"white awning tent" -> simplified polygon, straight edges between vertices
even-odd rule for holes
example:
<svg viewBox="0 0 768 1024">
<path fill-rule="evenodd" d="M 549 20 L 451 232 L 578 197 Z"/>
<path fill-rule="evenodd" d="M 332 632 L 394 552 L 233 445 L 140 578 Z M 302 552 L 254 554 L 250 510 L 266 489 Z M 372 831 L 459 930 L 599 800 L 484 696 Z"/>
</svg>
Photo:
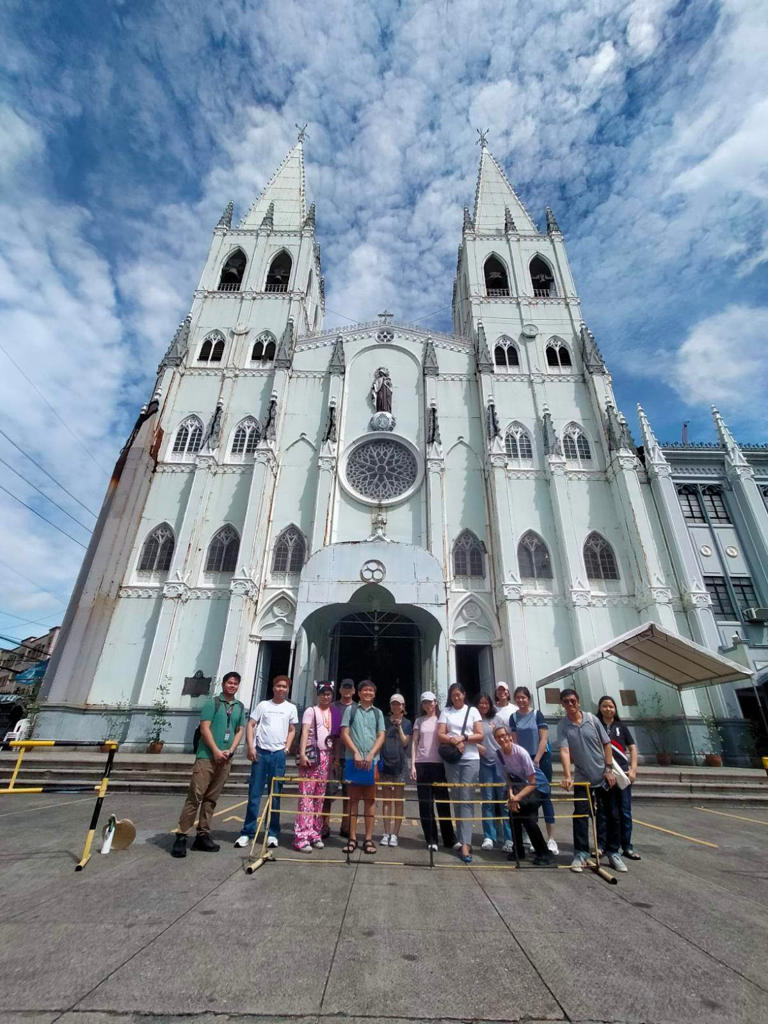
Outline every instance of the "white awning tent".
<svg viewBox="0 0 768 1024">
<path fill-rule="evenodd" d="M 661 682 L 680 690 L 753 679 L 753 671 L 672 632 L 653 622 L 648 622 L 574 659 L 538 681 L 536 687 L 540 688 L 609 657 L 613 657 L 640 671 L 652 676 Z"/>
</svg>

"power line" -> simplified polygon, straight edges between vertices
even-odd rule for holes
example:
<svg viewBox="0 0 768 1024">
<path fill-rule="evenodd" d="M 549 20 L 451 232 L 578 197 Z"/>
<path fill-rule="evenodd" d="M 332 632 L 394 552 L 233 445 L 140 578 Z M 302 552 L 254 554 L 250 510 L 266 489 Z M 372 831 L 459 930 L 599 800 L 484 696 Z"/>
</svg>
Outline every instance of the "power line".
<svg viewBox="0 0 768 1024">
<path fill-rule="evenodd" d="M 43 618 L 31 620 L 21 617 L 15 614 L 0 610 L 0 618 L 7 617 L 14 619 L 24 624 L 45 624 L 51 621 L 52 618 L 57 618 L 59 617 L 52 614 Z M 56 610 L 57 611 L 63 610 L 65 606 L 58 606 Z"/>
<path fill-rule="evenodd" d="M 97 514 L 90 509 L 77 498 L 42 466 L 36 459 L 25 451 L 0 428 L 0 433 L 6 440 L 39 469 L 71 498 L 86 511 L 95 518 L 98 518 Z"/>
<path fill-rule="evenodd" d="M 12 364 L 24 378 L 32 387 L 70 434 L 81 446 L 95 464 L 103 470 L 105 468 L 100 465 L 83 440 L 75 433 L 33 381 L 29 378 L 25 372 L 0 343 L 0 349 Z"/>
<path fill-rule="evenodd" d="M 75 542 L 85 550 L 87 546 L 63 529 L 40 513 L 31 506 L 27 504 L 6 488 L 0 485 L 0 491 L 4 492 L 14 499 L 20 504 L 56 530 Z"/>
<path fill-rule="evenodd" d="M 7 462 L 0 457 L 0 463 L 4 465 L 27 484 L 33 488 L 47 500 L 53 504 L 57 509 L 67 516 L 74 522 L 90 533 L 91 529 L 73 516 L 65 509 L 47 495 L 43 491 Z"/>
<path fill-rule="evenodd" d="M 38 582 L 25 575 L 6 562 L 0 559 L 0 564 L 32 585 L 40 592 L 49 594 L 60 601 L 61 595 L 40 586 Z"/>
<path fill-rule="evenodd" d="M 36 656 L 42 654 L 39 650 L 15 638 L 6 636 L 0 633 L 0 640 L 13 643 L 20 647 L 33 652 Z M 46 656 L 41 657 L 37 660 L 48 660 Z M 28 658 L 25 660 L 33 660 Z"/>
</svg>

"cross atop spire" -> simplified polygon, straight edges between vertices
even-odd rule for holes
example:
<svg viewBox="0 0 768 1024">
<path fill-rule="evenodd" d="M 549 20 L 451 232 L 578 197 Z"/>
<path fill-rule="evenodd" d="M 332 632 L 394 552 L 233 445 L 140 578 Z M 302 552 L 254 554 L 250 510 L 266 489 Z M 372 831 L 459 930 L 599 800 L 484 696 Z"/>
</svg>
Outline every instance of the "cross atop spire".
<svg viewBox="0 0 768 1024">
<path fill-rule="evenodd" d="M 487 148 L 487 137 L 489 133 L 490 129 L 481 130 L 476 128 L 476 131 L 479 137 L 475 143 L 480 145 L 482 150 L 483 149 Z"/>
<path fill-rule="evenodd" d="M 394 314 L 386 310 L 377 314 L 377 315 L 380 320 L 386 323 L 390 322 L 394 318 Z"/>
<path fill-rule="evenodd" d="M 307 131 L 306 131 L 308 124 L 306 121 L 302 127 L 297 123 L 295 123 L 295 126 L 298 130 L 297 142 L 301 143 L 304 141 L 307 136 Z"/>
</svg>

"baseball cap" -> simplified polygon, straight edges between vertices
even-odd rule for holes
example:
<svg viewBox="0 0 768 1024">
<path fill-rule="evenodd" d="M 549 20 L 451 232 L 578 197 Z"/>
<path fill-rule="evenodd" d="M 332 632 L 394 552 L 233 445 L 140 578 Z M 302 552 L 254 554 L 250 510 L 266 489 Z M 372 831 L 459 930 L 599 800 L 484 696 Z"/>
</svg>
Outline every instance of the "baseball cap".
<svg viewBox="0 0 768 1024">
<path fill-rule="evenodd" d="M 390 703 L 398 702 L 404 705 L 405 701 L 404 697 L 398 693 L 394 693 L 390 698 Z"/>
<path fill-rule="evenodd" d="M 501 688 L 505 689 L 510 694 L 510 689 L 508 685 L 505 681 L 499 681 L 496 685 L 495 690 Z"/>
<path fill-rule="evenodd" d="M 436 695 L 431 691 L 425 691 L 421 693 L 420 701 L 422 702 L 427 700 L 432 701 L 436 701 Z"/>
<path fill-rule="evenodd" d="M 351 688 L 354 689 L 355 685 L 354 681 L 350 678 L 346 678 L 341 681 L 340 685 L 340 689 L 347 689 Z"/>
</svg>

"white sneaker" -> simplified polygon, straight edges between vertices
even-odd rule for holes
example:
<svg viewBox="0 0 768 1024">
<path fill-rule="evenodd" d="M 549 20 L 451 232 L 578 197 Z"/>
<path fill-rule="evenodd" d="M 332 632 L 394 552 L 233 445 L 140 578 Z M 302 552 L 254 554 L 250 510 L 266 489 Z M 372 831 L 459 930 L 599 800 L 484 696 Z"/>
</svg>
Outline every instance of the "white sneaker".
<svg viewBox="0 0 768 1024">
<path fill-rule="evenodd" d="M 321 838 L 317 840 L 312 842 L 311 845 L 314 849 L 323 849 L 325 845 Z"/>
<path fill-rule="evenodd" d="M 436 844 L 428 844 L 428 850 L 435 852 L 439 851 L 438 850 L 438 845 Z"/>
<path fill-rule="evenodd" d="M 492 850 L 494 846 L 493 840 L 487 837 L 482 840 L 481 846 L 481 850 Z"/>
<path fill-rule="evenodd" d="M 251 838 L 246 835 L 240 835 L 233 844 L 235 848 L 243 848 L 249 846 L 251 842 Z"/>
<path fill-rule="evenodd" d="M 502 851 L 505 853 L 514 853 L 514 845 L 513 841 L 509 840 L 505 840 L 502 847 Z"/>
<path fill-rule="evenodd" d="M 608 860 L 611 867 L 618 872 L 627 872 L 628 869 L 623 859 L 619 853 L 608 854 Z"/>
<path fill-rule="evenodd" d="M 555 855 L 559 855 L 559 847 L 554 838 L 549 838 L 547 842 L 547 847 L 550 852 Z"/>
<path fill-rule="evenodd" d="M 463 844 L 459 841 L 458 841 L 453 844 L 453 849 L 455 850 L 459 850 L 461 849 Z"/>
<path fill-rule="evenodd" d="M 395 834 L 391 834 L 389 838 L 389 847 L 396 847 L 399 845 L 398 836 Z"/>
<path fill-rule="evenodd" d="M 267 848 L 274 848 L 278 847 L 278 840 L 276 836 L 269 835 L 267 839 Z"/>
<path fill-rule="evenodd" d="M 582 873 L 587 859 L 585 854 L 576 852 L 570 866 L 570 870 L 576 873 Z"/>
<path fill-rule="evenodd" d="M 388 846 L 390 842 L 390 834 L 383 834 L 379 842 L 380 846 Z"/>
</svg>

